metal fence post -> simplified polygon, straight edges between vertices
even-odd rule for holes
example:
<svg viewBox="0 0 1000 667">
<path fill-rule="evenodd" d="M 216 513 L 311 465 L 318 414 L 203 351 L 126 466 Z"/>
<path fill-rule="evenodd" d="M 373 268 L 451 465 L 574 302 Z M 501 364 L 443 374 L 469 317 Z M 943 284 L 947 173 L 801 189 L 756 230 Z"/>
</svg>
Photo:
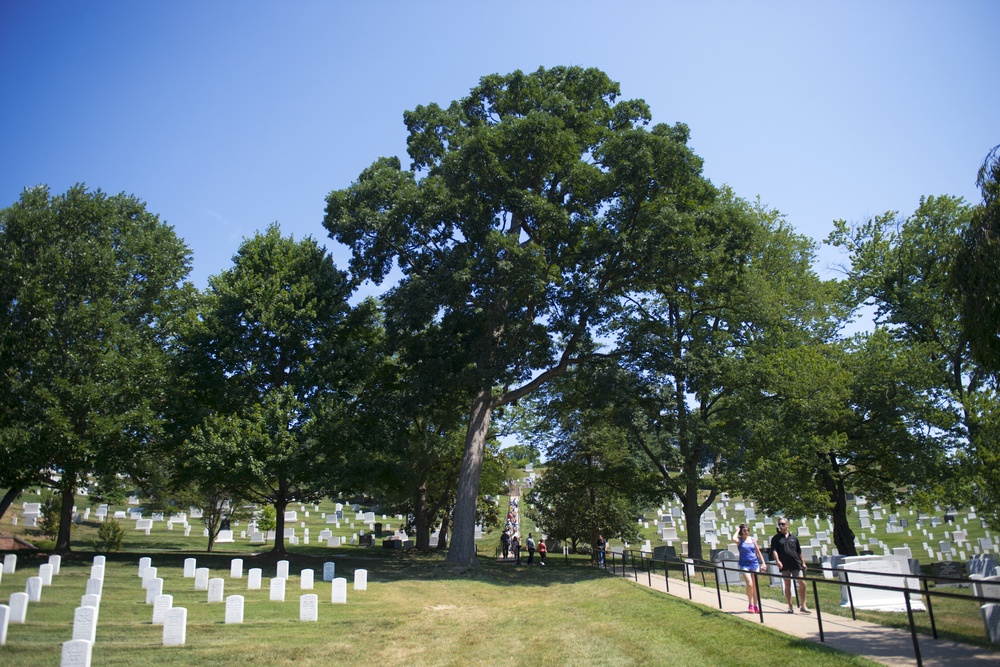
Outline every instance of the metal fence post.
<svg viewBox="0 0 1000 667">
<path fill-rule="evenodd" d="M 856 620 L 856 613 L 855 608 L 853 602 L 852 590 L 850 585 L 849 578 L 848 574 L 846 570 L 842 570 L 844 577 L 844 581 L 847 587 L 848 597 L 850 605 L 852 617 L 852 620 Z"/>
<path fill-rule="evenodd" d="M 813 579 L 814 605 L 815 613 L 816 613 L 821 642 L 825 642 L 825 637 L 823 629 L 817 583 Z M 795 585 L 796 583 L 793 578 L 789 581 L 790 585 Z"/>
<path fill-rule="evenodd" d="M 721 595 L 721 590 L 719 580 L 719 570 L 722 562 L 717 562 L 715 575 L 716 581 L 717 596 L 720 610 L 724 607 L 723 606 Z"/>
<path fill-rule="evenodd" d="M 936 624 L 934 618 L 931 597 L 932 599 L 929 589 L 928 579 L 924 578 L 923 582 L 927 605 L 927 609 L 932 631 L 932 635 L 934 639 L 938 639 L 938 635 L 936 629 Z"/>
<path fill-rule="evenodd" d="M 922 659 L 911 605 L 909 593 L 907 590 L 904 594 L 910 629 L 915 655 L 917 663 L 917 667 L 922 667 Z"/>
</svg>

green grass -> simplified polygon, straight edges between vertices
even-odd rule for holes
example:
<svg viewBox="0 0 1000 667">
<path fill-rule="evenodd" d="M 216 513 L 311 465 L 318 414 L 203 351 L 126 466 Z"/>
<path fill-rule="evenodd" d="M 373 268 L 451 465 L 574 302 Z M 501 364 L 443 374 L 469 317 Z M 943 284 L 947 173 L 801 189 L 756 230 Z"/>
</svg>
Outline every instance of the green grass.
<svg viewBox="0 0 1000 667">
<path fill-rule="evenodd" d="M 347 606 L 329 604 L 330 584 L 316 582 L 321 603 L 318 623 L 298 622 L 299 570 L 307 565 L 321 573 L 322 559 L 294 556 L 284 604 L 268 601 L 267 583 L 261 591 L 245 591 L 246 581 L 228 579 L 229 557 L 197 556 L 199 565 L 226 579 L 226 593 L 246 596 L 244 625 L 224 625 L 225 604 L 207 604 L 207 593 L 193 591 L 193 581 L 182 577 L 183 554 L 150 554 L 176 605 L 188 608 L 187 644 L 183 647 L 162 647 L 162 628 L 151 625 L 152 605 L 146 605 L 137 572 L 139 553 L 109 557 L 93 659 L 95 665 L 157 665 L 254 664 L 269 665 L 390 664 L 472 665 L 505 663 L 515 665 L 560 664 L 635 665 L 672 663 L 690 665 L 773 665 L 773 655 L 812 666 L 874 664 L 801 640 L 602 574 L 582 561 L 546 568 L 517 569 L 483 560 L 483 571 L 476 575 L 457 574 L 440 562 L 442 558 L 371 550 L 368 557 L 337 557 L 337 575 L 351 577 L 356 566 L 369 568 L 369 590 L 356 592 L 349 586 Z M 3 664 L 22 666 L 58 664 L 61 643 L 71 637 L 73 611 L 85 589 L 90 563 L 89 557 L 64 560 L 63 571 L 43 593 L 42 602 L 29 605 L 27 624 L 10 626 L 7 645 L 0 650 Z M 24 558 L 15 573 L 0 580 L 0 598 L 23 589 L 26 577 L 36 574 L 36 563 Z M 262 566 L 266 577 L 274 572 L 273 557 L 245 558 L 245 569 Z"/>
<path fill-rule="evenodd" d="M 443 555 L 419 556 L 404 556 L 379 549 L 366 549 L 350 546 L 333 549 L 317 544 L 319 533 L 326 528 L 345 539 L 366 529 L 362 523 L 355 521 L 353 529 L 350 525 L 354 516 L 349 504 L 345 510 L 346 519 L 338 530 L 331 524 L 327 524 L 320 514 L 334 512 L 334 501 L 325 499 L 316 511 L 311 504 L 306 506 L 311 516 L 306 518 L 297 503 L 288 508 L 299 511 L 299 521 L 287 525 L 296 528 L 298 535 L 302 535 L 301 520 L 305 521 L 311 532 L 312 544 L 292 546 L 289 540 L 285 541 L 294 574 L 304 567 L 313 567 L 317 580 L 322 578 L 322 563 L 326 560 L 338 561 L 338 576 L 342 575 L 341 564 L 373 562 L 375 574 L 381 583 L 389 580 L 406 582 L 419 581 L 424 582 L 440 580 L 442 576 L 436 568 L 443 559 Z M 249 545 L 245 539 L 241 540 L 238 535 L 246 526 L 233 525 L 236 543 L 215 545 L 215 555 L 205 554 L 207 539 L 201 536 L 201 525 L 199 521 L 189 519 L 192 529 L 190 537 L 185 537 L 180 527 L 168 532 L 165 522 L 155 522 L 150 537 L 133 530 L 134 522 L 130 520 L 120 521 L 126 530 L 125 550 L 129 552 L 125 558 L 129 568 L 135 569 L 139 556 L 150 555 L 157 567 L 175 568 L 179 575 L 184 557 L 195 556 L 202 567 L 212 563 L 212 576 L 221 576 L 227 579 L 226 595 L 233 594 L 232 582 L 228 579 L 229 561 L 233 556 L 245 559 L 244 574 L 252 567 L 263 567 L 265 579 L 273 575 L 276 557 L 269 553 L 272 545 Z M 518 627 L 530 629 L 539 621 L 538 616 L 553 616 L 557 619 L 576 614 L 575 608 L 588 609 L 588 599 L 563 601 L 565 607 L 546 611 L 534 611 L 536 593 L 529 585 L 537 575 L 533 571 L 518 574 L 521 578 L 515 582 L 501 585 L 515 588 L 511 596 L 519 599 L 502 598 L 492 604 L 516 609 L 524 604 L 523 610 L 506 618 L 492 613 L 486 626 L 508 632 Z M 978 605 L 971 601 L 934 598 L 934 609 L 936 624 L 940 636 L 974 644 L 987 645 Z M 289 600 L 296 600 L 276 609 L 263 612 L 263 616 L 251 616 L 251 607 L 269 607 L 255 600 L 253 592 L 247 598 L 246 627 L 255 627 L 261 620 L 278 623 L 291 623 L 297 628 L 288 632 L 299 632 L 297 603 L 298 583 L 297 578 L 290 582 L 287 595 Z M 75 552 L 89 564 L 99 524 L 93 519 L 73 528 L 72 545 Z M 26 553 L 21 551 L 19 573 L 13 577 L 9 575 L 0 582 L 0 601 L 6 602 L 10 593 L 24 589 L 23 577 L 37 573 L 37 563 L 28 563 Z M 38 530 L 26 528 L 22 525 L 12 526 L 9 521 L 13 515 L 20 514 L 20 502 L 37 502 L 40 497 L 25 493 L 5 516 L 0 531 L 33 540 L 43 539 Z M 583 644 L 588 644 L 592 636 L 600 637 L 604 622 L 611 622 L 615 632 L 627 637 L 639 633 L 635 641 L 645 641 L 643 633 L 615 620 L 594 619 L 594 625 L 586 624 L 586 636 L 578 639 Z M 839 586 L 833 584 L 819 585 L 821 607 L 824 614 L 850 615 L 850 609 L 841 609 Z M 919 529 L 911 528 L 915 533 L 913 537 L 902 534 L 886 534 L 883 529 L 877 534 L 891 547 L 908 543 L 918 559 L 926 555 L 921 546 L 925 539 Z M 858 618 L 890 626 L 907 627 L 906 615 L 874 612 L 858 612 Z M 484 560 L 493 556 L 502 527 L 487 532 L 478 545 Z M 410 640 L 406 637 L 376 632 L 378 641 L 390 644 L 405 655 L 414 648 L 403 650 Z M 73 598 L 60 613 L 67 628 L 71 626 L 73 608 L 77 605 L 85 587 L 81 581 L 74 593 Z M 538 651 L 537 640 L 531 641 L 515 638 L 510 640 L 519 651 Z M 969 525 L 958 524 L 968 530 L 970 541 L 986 534 L 977 521 L 971 521 Z M 561 628 L 545 641 L 560 645 L 563 638 L 575 636 L 572 629 Z M 931 631 L 928 614 L 923 612 L 916 615 L 918 631 L 928 635 Z M 438 619 L 447 626 L 453 611 L 442 608 L 433 610 L 428 617 Z M 194 610 L 208 607 L 204 593 L 199 593 L 195 603 L 200 606 L 189 608 L 190 622 L 194 624 L 197 614 Z M 522 507 L 522 536 L 537 529 L 526 516 L 526 507 Z M 159 643 L 159 628 L 149 627 L 149 617 L 141 619 L 147 635 L 152 631 L 155 645 Z M 761 591 L 764 596 L 777 600 L 783 599 L 780 590 L 764 586 Z M 217 641 L 227 644 L 226 636 L 233 631 L 220 622 L 214 631 L 222 635 Z M 616 658 L 597 650 L 594 660 L 606 664 L 614 664 Z M 447 655 L 443 654 L 439 661 L 429 653 L 419 661 L 449 664 Z M 103 633 L 112 629 L 112 625 L 106 623 L 103 608 L 98 639 L 99 644 Z M 643 531 L 645 536 L 655 545 L 660 543 L 650 522 L 650 528 Z M 322 585 L 318 582 L 321 603 L 329 599 L 329 584 Z M 281 656 L 270 657 L 265 648 L 256 660 L 271 664 Z M 931 530 L 935 533 L 935 541 L 943 539 L 943 529 L 953 530 L 955 526 L 941 526 Z M 563 555 L 554 550 L 549 556 L 549 562 L 563 563 Z M 380 622 L 388 622 L 393 616 L 380 610 L 375 613 Z M 63 630 L 54 641 L 55 646 L 69 638 L 69 631 Z M 504 569 L 490 573 L 485 581 L 494 581 L 490 577 L 504 579 Z M 385 522 L 397 529 L 403 522 L 395 517 L 388 517 Z M 571 562 L 583 568 L 587 562 L 585 557 L 573 556 Z M 37 610 L 42 615 L 48 603 L 49 588 Z M 621 655 L 629 655 L 628 641 L 623 641 L 618 650 Z M 87 498 L 78 496 L 77 505 L 81 510 L 87 506 Z M 507 497 L 501 497 L 500 514 L 505 516 Z M 172 575 L 167 575 L 166 592 L 172 594 L 178 592 L 168 583 Z M 332 641 L 332 637 L 340 635 L 327 632 L 320 643 Z M 325 612 L 330 608 L 328 604 L 321 613 L 321 626 L 331 619 L 325 618 Z M 354 629 L 364 635 L 372 631 L 363 625 Z M 676 568 L 671 575 L 680 585 L 680 571 Z M 901 510 L 900 515 L 911 519 L 911 525 L 915 524 L 915 517 L 910 517 L 906 510 Z M 947 588 L 949 592 L 969 593 L 968 589 Z M 391 574 L 396 567 L 406 571 L 405 575 Z M 266 581 L 265 589 L 259 592 L 261 599 L 267 600 Z M 814 604 L 811 584 L 808 593 L 810 605 Z M 707 579 L 707 584 L 714 587 L 714 581 L 710 573 Z M 387 646 L 380 655 L 393 655 Z M 812 533 L 817 532 L 811 518 L 809 522 Z M 296 644 L 294 651 L 308 650 Z M 142 613 L 151 616 L 151 610 L 141 609 Z M 115 664 L 98 661 L 95 653 L 95 664 Z M 29 620 L 36 609 L 34 605 L 29 612 Z M 856 514 L 852 511 L 852 522 L 857 523 Z M 214 657 L 209 659 L 226 661 L 225 657 Z M 128 507 L 111 507 L 111 512 Z M 860 526 L 854 524 L 855 531 L 860 535 Z M 124 634 L 136 634 L 134 627 Z M 456 650 L 463 648 L 464 643 L 458 642 Z M 818 575 L 820 571 L 817 567 L 810 572 Z M 543 594 L 548 597 L 551 593 L 550 587 Z M 431 630 L 425 628 L 418 631 L 425 634 Z M 524 603 L 519 598 L 528 598 L 530 602 Z M 125 609 L 135 609 L 135 602 Z M 582 586 L 576 585 L 571 590 L 579 590 Z M 730 509 L 730 522 L 735 513 Z M 190 650 L 190 646 L 183 649 L 179 653 Z M 555 658 L 559 663 L 565 656 Z M 709 661 L 696 664 L 714 664 Z M 429 572 L 420 573 L 421 567 Z M 936 516 L 944 516 L 941 510 Z M 225 611 L 219 611 L 220 619 Z M 525 657 L 524 663 L 532 662 Z M 279 614 L 272 619 L 270 614 Z M 73 567 L 70 560 L 68 566 Z"/>
<path fill-rule="evenodd" d="M 201 520 L 188 517 L 191 533 L 185 538 L 183 528 L 176 524 L 173 530 L 167 530 L 167 521 L 155 522 L 149 536 L 135 530 L 135 521 L 128 519 L 117 519 L 125 530 L 124 551 L 150 550 L 155 551 L 185 550 L 205 552 L 209 538 L 202 536 L 203 526 Z M 286 522 L 286 527 L 296 529 L 296 535 L 303 539 L 303 521 L 310 530 L 311 544 L 292 548 L 290 540 L 285 540 L 286 547 L 306 553 L 319 553 L 329 550 L 324 544 L 318 544 L 319 533 L 326 529 L 346 540 L 366 529 L 365 524 L 354 520 L 355 514 L 345 502 L 345 519 L 337 529 L 334 524 L 326 524 L 322 514 L 334 512 L 336 503 L 326 498 L 315 511 L 312 504 L 304 505 L 310 516 L 306 518 L 298 503 L 291 503 L 287 509 L 298 511 L 298 521 Z M 38 528 L 26 528 L 22 522 L 15 526 L 10 522 L 13 516 L 20 516 L 23 502 L 40 502 L 41 496 L 26 491 L 6 513 L 0 526 L 0 533 L 19 537 L 35 543 L 46 538 Z M 74 550 L 93 552 L 99 525 L 93 506 L 90 519 L 72 527 L 71 534 L 71 545 Z M 250 554 L 270 550 L 273 546 L 271 541 L 263 545 L 250 545 L 247 539 L 240 539 L 240 533 L 247 529 L 247 523 L 232 525 L 235 542 L 217 544 L 214 550 L 221 553 Z M 394 530 L 403 526 L 403 521 L 392 515 L 383 522 L 379 514 L 376 519 L 381 523 L 388 523 Z M 76 506 L 80 514 L 90 505 L 87 496 L 76 496 Z M 128 511 L 133 506 L 118 505 L 109 507 L 109 517 L 116 511 Z M 143 518 L 151 518 L 152 512 L 146 511 Z M 167 519 L 172 513 L 164 512 Z"/>
</svg>

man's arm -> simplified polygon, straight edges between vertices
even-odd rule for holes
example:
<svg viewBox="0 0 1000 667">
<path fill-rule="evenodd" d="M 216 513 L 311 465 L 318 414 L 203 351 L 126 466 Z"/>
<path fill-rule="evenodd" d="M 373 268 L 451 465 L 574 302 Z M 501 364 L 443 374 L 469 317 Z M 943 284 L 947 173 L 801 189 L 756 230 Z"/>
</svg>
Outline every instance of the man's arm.
<svg viewBox="0 0 1000 667">
<path fill-rule="evenodd" d="M 782 569 L 782 565 L 780 557 L 780 543 L 777 535 L 772 537 L 770 545 L 771 547 L 772 555 L 780 571 Z"/>
</svg>

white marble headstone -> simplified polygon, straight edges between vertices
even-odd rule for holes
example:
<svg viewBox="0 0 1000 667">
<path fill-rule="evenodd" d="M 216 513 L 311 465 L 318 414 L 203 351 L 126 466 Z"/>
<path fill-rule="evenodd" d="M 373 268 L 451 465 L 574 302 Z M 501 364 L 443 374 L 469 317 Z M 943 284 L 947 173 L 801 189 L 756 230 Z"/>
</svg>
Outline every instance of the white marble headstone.
<svg viewBox="0 0 1000 667">
<path fill-rule="evenodd" d="M 81 597 L 80 607 L 89 606 L 93 607 L 100 608 L 101 595 L 86 594 Z"/>
<path fill-rule="evenodd" d="M 285 560 L 277 561 L 277 570 L 276 577 L 278 578 L 287 579 L 289 575 L 289 561 Z"/>
<path fill-rule="evenodd" d="M 163 646 L 169 646 L 184 645 L 186 642 L 186 631 L 187 609 L 182 607 L 175 607 L 167 610 L 164 617 L 163 638 Z"/>
<path fill-rule="evenodd" d="M 335 563 L 329 561 L 324 563 L 323 572 L 323 581 L 332 581 L 335 576 Z"/>
<path fill-rule="evenodd" d="M 207 601 L 211 603 L 216 602 L 223 603 L 224 595 L 224 579 L 220 578 L 211 578 L 208 583 L 208 597 Z"/>
<path fill-rule="evenodd" d="M 100 596 L 102 594 L 103 584 L 103 578 L 95 578 L 93 576 L 87 580 L 86 587 L 86 594 L 91 594 Z"/>
<path fill-rule="evenodd" d="M 842 595 L 841 606 L 850 606 L 853 600 L 854 607 L 864 609 L 905 610 L 906 606 L 905 594 L 902 589 L 907 588 L 920 589 L 916 581 L 901 577 L 885 576 L 890 575 L 910 574 L 907 559 L 895 556 L 859 556 L 843 558 L 840 569 L 849 571 L 849 582 L 892 587 L 900 590 L 887 590 L 858 587 L 852 587 L 850 599 L 847 594 L 846 587 L 842 586 Z M 918 594 L 910 593 L 911 607 L 915 610 L 924 611 L 925 607 Z M 842 572 L 839 577 L 843 580 L 845 576 Z"/>
<path fill-rule="evenodd" d="M 208 587 L 209 573 L 209 568 L 198 568 L 196 571 L 194 586 L 194 590 L 199 591 L 203 590 L 207 591 Z"/>
<path fill-rule="evenodd" d="M 148 588 L 149 582 L 157 578 L 158 574 L 157 568 L 151 566 L 147 567 L 142 578 L 142 588 Z"/>
<path fill-rule="evenodd" d="M 62 644 L 61 658 L 60 667 L 90 667 L 93 642 L 81 639 L 74 639 Z"/>
<path fill-rule="evenodd" d="M 151 557 L 143 557 L 139 559 L 138 574 L 139 578 L 143 578 L 146 568 L 151 566 Z"/>
<path fill-rule="evenodd" d="M 4 646 L 6 643 L 6 639 L 10 618 L 10 606 L 0 604 L 0 646 Z"/>
<path fill-rule="evenodd" d="M 244 615 L 244 596 L 240 595 L 231 595 L 226 598 L 225 624 L 242 624 Z"/>
<path fill-rule="evenodd" d="M 58 576 L 60 572 L 61 566 L 61 556 L 57 554 L 53 554 L 48 557 L 48 562 L 52 567 L 52 574 Z"/>
<path fill-rule="evenodd" d="M 11 574 L 16 571 L 17 555 L 15 554 L 8 554 L 4 557 L 3 566 L 3 574 Z"/>
<path fill-rule="evenodd" d="M 303 569 L 300 574 L 300 590 L 312 590 L 314 586 L 314 571 L 310 569 Z"/>
<path fill-rule="evenodd" d="M 29 577 L 26 581 L 25 592 L 28 596 L 30 602 L 35 602 L 41 601 L 42 581 L 40 577 L 35 576 L 33 577 Z"/>
<path fill-rule="evenodd" d="M 315 594 L 307 594 L 300 596 L 300 621 L 318 621 L 318 596 Z"/>
<path fill-rule="evenodd" d="M 332 582 L 331 603 L 338 604 L 346 604 L 347 600 L 347 582 L 346 578 L 334 578 Z"/>
<path fill-rule="evenodd" d="M 261 588 L 262 570 L 259 568 L 251 568 L 248 573 L 248 590 L 257 590 Z"/>
<path fill-rule="evenodd" d="M 194 578 L 196 573 L 197 563 L 196 558 L 185 558 L 184 563 L 183 578 Z"/>
<path fill-rule="evenodd" d="M 238 558 L 231 561 L 230 578 L 234 578 L 238 579 L 243 577 L 243 560 Z"/>
<path fill-rule="evenodd" d="M 26 623 L 26 615 L 29 599 L 27 593 L 21 592 L 12 593 L 9 600 L 10 614 L 10 623 L 21 624 Z"/>
<path fill-rule="evenodd" d="M 98 564 L 94 563 L 91 568 L 90 578 L 103 580 L 104 577 L 105 567 L 103 564 Z"/>
<path fill-rule="evenodd" d="M 38 575 L 42 582 L 42 586 L 51 586 L 53 574 L 53 566 L 49 563 L 39 565 L 39 573 Z"/>
<path fill-rule="evenodd" d="M 158 577 L 150 580 L 145 580 L 146 586 L 146 595 L 145 604 L 153 604 L 157 596 L 162 596 L 164 579 Z"/>
<path fill-rule="evenodd" d="M 153 607 L 152 624 L 157 625 L 162 625 L 164 624 L 167 611 L 172 608 L 173 600 L 173 596 L 164 594 L 156 597 L 153 602 Z"/>
<path fill-rule="evenodd" d="M 74 619 L 72 639 L 82 639 L 92 642 L 96 641 L 96 632 L 98 617 L 98 610 L 94 607 L 78 607 L 74 613 Z"/>
<path fill-rule="evenodd" d="M 103 555 L 95 555 L 92 562 L 92 565 L 99 565 L 103 568 L 106 564 L 106 557 Z"/>
<path fill-rule="evenodd" d="M 367 579 L 368 571 L 365 569 L 357 569 L 354 573 L 354 590 L 367 590 Z"/>
<path fill-rule="evenodd" d="M 270 579 L 270 594 L 269 599 L 272 601 L 284 601 L 285 597 L 285 579 L 277 577 Z"/>
<path fill-rule="evenodd" d="M 987 635 L 992 644 L 1000 644 L 1000 604 L 994 603 L 988 603 L 981 606 L 981 611 Z"/>
</svg>

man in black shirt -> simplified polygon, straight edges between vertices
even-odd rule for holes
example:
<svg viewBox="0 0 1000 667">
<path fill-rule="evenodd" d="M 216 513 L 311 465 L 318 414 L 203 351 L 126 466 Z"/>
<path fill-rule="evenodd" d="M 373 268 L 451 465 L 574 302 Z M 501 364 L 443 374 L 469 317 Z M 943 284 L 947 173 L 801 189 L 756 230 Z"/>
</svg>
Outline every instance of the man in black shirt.
<svg viewBox="0 0 1000 667">
<path fill-rule="evenodd" d="M 788 613 L 794 613 L 794 608 L 791 597 L 792 589 L 792 578 L 797 579 L 798 588 L 799 610 L 803 613 L 812 613 L 806 606 L 804 574 L 806 565 L 801 556 L 801 548 L 797 537 L 789 531 L 787 519 L 778 518 L 778 532 L 771 540 L 771 552 L 781 573 L 790 577 L 781 581 L 788 606 Z"/>
</svg>

